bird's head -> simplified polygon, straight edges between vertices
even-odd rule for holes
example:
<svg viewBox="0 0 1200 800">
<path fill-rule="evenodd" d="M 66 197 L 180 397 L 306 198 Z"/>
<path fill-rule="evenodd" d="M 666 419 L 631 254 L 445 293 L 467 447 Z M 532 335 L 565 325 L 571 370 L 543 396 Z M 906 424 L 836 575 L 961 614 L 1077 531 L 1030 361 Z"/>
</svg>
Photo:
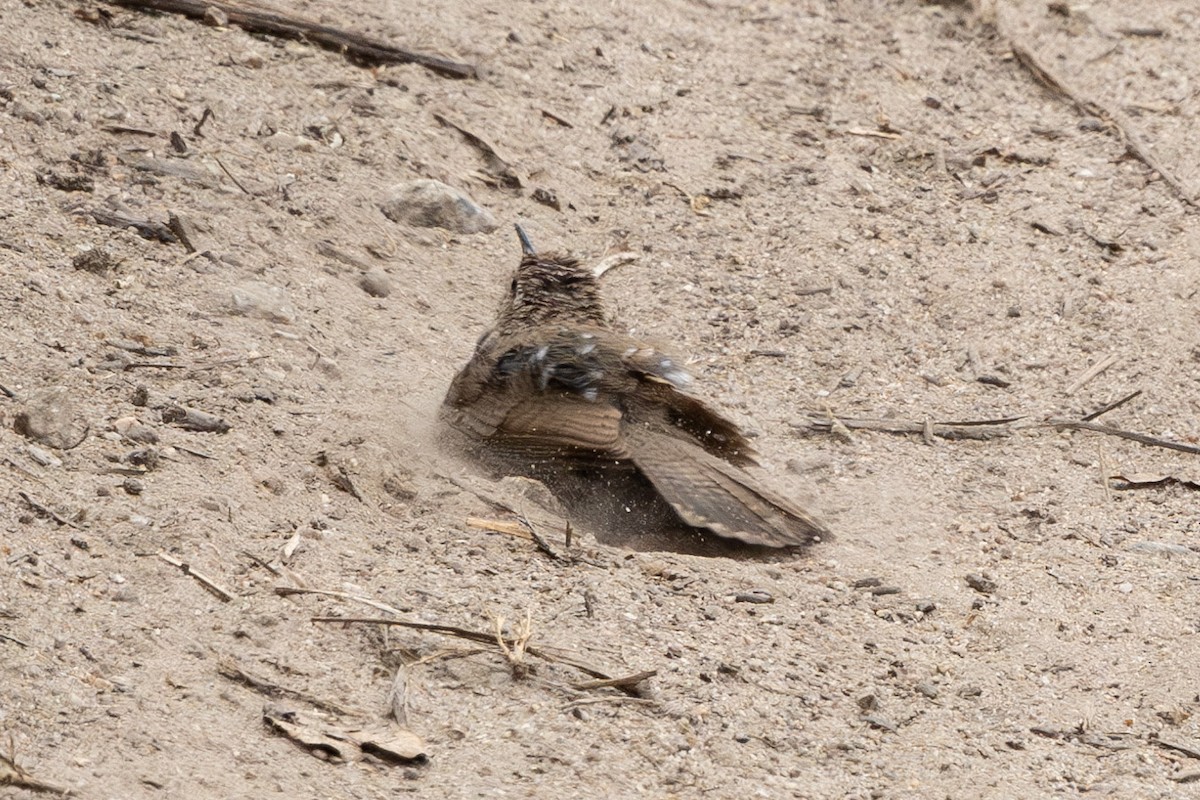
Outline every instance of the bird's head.
<svg viewBox="0 0 1200 800">
<path fill-rule="evenodd" d="M 592 270 L 584 267 L 573 256 L 563 253 L 537 253 L 522 229 L 516 226 L 522 243 L 523 256 L 501 304 L 497 328 L 501 334 L 513 334 L 527 327 L 559 323 L 605 326 L 599 280 Z"/>
</svg>

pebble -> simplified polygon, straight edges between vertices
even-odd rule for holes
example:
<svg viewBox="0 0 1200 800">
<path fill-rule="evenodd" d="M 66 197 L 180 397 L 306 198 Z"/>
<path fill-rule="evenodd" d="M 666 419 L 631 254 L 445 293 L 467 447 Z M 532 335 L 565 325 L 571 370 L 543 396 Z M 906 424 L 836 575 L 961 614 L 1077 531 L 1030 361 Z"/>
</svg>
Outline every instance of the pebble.
<svg viewBox="0 0 1200 800">
<path fill-rule="evenodd" d="M 972 573 L 967 575 L 964 579 L 968 586 L 984 594 L 991 594 L 995 592 L 998 587 L 996 581 L 984 575 Z"/>
<path fill-rule="evenodd" d="M 14 417 L 13 428 L 16 432 L 42 445 L 55 449 L 70 449 L 80 444 L 87 434 L 87 427 L 78 418 L 74 405 L 71 401 L 67 389 L 63 387 L 56 387 L 30 397 L 25 408 Z"/>
<path fill-rule="evenodd" d="M 62 466 L 62 460 L 58 458 L 48 451 L 35 445 L 27 445 L 27 451 L 32 459 L 41 466 L 54 467 L 56 468 Z"/>
<path fill-rule="evenodd" d="M 776 602 L 773 597 L 768 591 L 760 589 L 756 589 L 750 591 L 737 593 L 735 596 L 735 602 L 741 602 L 757 604 L 768 604 Z"/>
<path fill-rule="evenodd" d="M 141 494 L 144 490 L 144 483 L 139 479 L 132 477 L 127 477 L 123 482 L 122 487 L 127 494 L 136 496 Z"/>
<path fill-rule="evenodd" d="M 391 221 L 421 227 L 439 227 L 453 232 L 466 234 L 493 231 L 498 226 L 495 217 L 464 192 L 439 181 L 428 179 L 423 179 L 396 185 L 392 188 L 388 196 L 380 205 L 381 212 Z"/>
<path fill-rule="evenodd" d="M 392 291 L 392 286 L 391 281 L 387 274 L 380 270 L 369 270 L 359 277 L 359 287 L 368 294 L 374 297 L 384 298 L 389 296 Z"/>
<path fill-rule="evenodd" d="M 262 319 L 278 323 L 287 324 L 294 323 L 297 317 L 296 309 L 291 303 L 287 292 L 282 288 L 259 282 L 249 282 L 230 289 L 225 305 L 229 314 Z"/>
</svg>

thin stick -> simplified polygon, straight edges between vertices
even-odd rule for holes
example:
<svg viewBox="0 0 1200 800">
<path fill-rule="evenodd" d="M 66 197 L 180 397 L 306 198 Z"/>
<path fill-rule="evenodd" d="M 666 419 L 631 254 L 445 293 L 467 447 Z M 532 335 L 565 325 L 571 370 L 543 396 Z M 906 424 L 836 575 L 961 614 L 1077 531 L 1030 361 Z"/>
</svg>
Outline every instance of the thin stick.
<svg viewBox="0 0 1200 800">
<path fill-rule="evenodd" d="M 1150 436 L 1120 429 L 1103 424 L 1084 421 L 1060 420 L 1050 420 L 1038 427 L 1053 427 L 1059 429 L 1086 430 L 1127 439 L 1151 446 L 1159 447 L 1196 455 L 1200 455 L 1200 447 Z"/>
<path fill-rule="evenodd" d="M 629 252 L 621 252 L 606 257 L 597 262 L 592 270 L 593 274 L 596 278 L 600 278 L 609 271 L 617 267 L 637 261 L 640 258 L 637 254 Z"/>
<path fill-rule="evenodd" d="M 1084 98 L 1023 45 L 1009 37 L 1009 43 L 1017 62 L 1033 75 L 1039 83 L 1068 100 L 1083 114 L 1098 117 L 1108 122 L 1119 134 L 1128 152 L 1158 174 L 1188 206 L 1197 206 L 1196 200 L 1177 178 L 1169 172 L 1151 151 L 1133 125 L 1124 115 L 1093 100 Z"/>
<path fill-rule="evenodd" d="M 251 195 L 254 194 L 248 190 L 234 175 L 217 156 L 213 155 L 212 157 L 219 167 L 244 194 Z"/>
<path fill-rule="evenodd" d="M 1139 389 L 1119 399 L 1114 401 L 1087 415 L 1081 418 L 1081 421 L 1088 422 L 1094 420 L 1102 415 L 1114 410 L 1124 405 L 1142 394 L 1142 390 Z"/>
<path fill-rule="evenodd" d="M 394 720 L 403 727 L 408 728 L 407 708 L 408 704 L 408 664 L 399 664 L 396 669 L 392 685 L 389 691 L 388 700 L 389 711 Z"/>
<path fill-rule="evenodd" d="M 282 597 L 299 594 L 314 594 L 358 602 L 384 612 L 399 615 L 406 612 L 392 606 L 357 595 L 343 592 L 329 590 L 311 589 L 289 586 L 276 586 L 274 590 L 276 594 Z"/>
<path fill-rule="evenodd" d="M 572 684 L 572 688 L 580 691 L 602 688 L 629 688 L 657 675 L 657 670 L 647 670 L 630 675 L 609 679 L 588 681 Z"/>
<path fill-rule="evenodd" d="M 1076 379 L 1066 390 L 1066 395 L 1072 395 L 1082 387 L 1121 360 L 1122 356 L 1119 354 L 1113 353 L 1094 364 Z"/>
<path fill-rule="evenodd" d="M 315 707 L 346 716 L 353 714 L 347 708 L 301 691 L 279 685 L 262 676 L 251 673 L 230 657 L 221 657 L 217 666 L 218 673 L 228 679 L 242 684 L 268 697 L 285 697 L 306 702 Z"/>
<path fill-rule="evenodd" d="M 19 490 L 17 494 L 35 511 L 49 517 L 59 524 L 67 526 L 78 530 L 80 526 L 68 520 L 44 505 L 38 502 L 25 492 Z"/>
<path fill-rule="evenodd" d="M 234 595 L 219 585 L 206 575 L 195 569 L 189 564 L 162 552 L 153 554 L 159 559 L 182 570 L 186 574 L 193 577 L 221 600 L 228 603 L 234 599 Z"/>
<path fill-rule="evenodd" d="M 154 10 L 181 14 L 196 19 L 203 19 L 208 9 L 216 9 L 225 13 L 230 23 L 251 32 L 267 34 L 312 42 L 327 48 L 373 64 L 414 63 L 446 77 L 460 79 L 477 77 L 476 69 L 472 65 L 405 49 L 357 34 L 278 12 L 259 8 L 253 8 L 219 0 L 108 0 L 113 4 L 130 8 Z"/>
<path fill-rule="evenodd" d="M 825 433 L 835 431 L 839 425 L 846 429 L 860 429 L 899 434 L 925 434 L 930 430 L 934 436 L 951 440 L 964 439 L 986 440 L 1011 435 L 1010 424 L 1019 421 L 1024 417 L 1015 417 L 987 420 L 950 422 L 929 424 L 925 421 L 911 421 L 870 418 L 851 418 L 826 415 L 822 417 L 812 417 L 789 423 L 791 427 L 804 431 Z"/>
<path fill-rule="evenodd" d="M 29 773 L 17 764 L 15 760 L 15 750 L 11 733 L 9 739 L 9 752 L 7 756 L 0 754 L 0 787 L 9 785 L 35 792 L 42 792 L 51 794 L 68 795 L 73 794 L 73 790 L 67 787 L 40 780 Z"/>
<path fill-rule="evenodd" d="M 377 624 L 396 626 L 442 634 L 497 647 L 498 640 L 496 634 L 465 629 L 456 626 L 383 618 L 369 618 L 353 617 L 320 616 L 310 618 L 313 623 Z M 614 676 L 584 662 L 569 654 L 556 654 L 539 647 L 526 644 L 523 652 L 551 663 L 563 663 L 600 680 L 614 680 Z M 516 645 L 517 639 L 505 638 L 505 643 L 510 648 Z M 625 691 L 631 691 L 626 687 L 617 686 Z"/>
</svg>

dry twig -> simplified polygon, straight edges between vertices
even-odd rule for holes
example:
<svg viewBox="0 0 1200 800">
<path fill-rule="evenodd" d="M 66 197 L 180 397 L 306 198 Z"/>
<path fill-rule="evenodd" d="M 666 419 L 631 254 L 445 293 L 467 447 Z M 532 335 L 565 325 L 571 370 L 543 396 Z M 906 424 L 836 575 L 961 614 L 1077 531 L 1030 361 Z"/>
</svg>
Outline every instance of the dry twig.
<svg viewBox="0 0 1200 800">
<path fill-rule="evenodd" d="M 192 576 L 207 589 L 224 602 L 229 602 L 235 597 L 232 593 L 219 585 L 205 574 L 195 569 L 189 564 L 162 552 L 152 554 L 165 562 L 180 569 L 186 574 Z"/>
<path fill-rule="evenodd" d="M 13 786 L 36 792 L 64 795 L 69 795 L 74 792 L 68 787 L 55 784 L 38 779 L 22 768 L 16 762 L 15 747 L 11 734 L 9 740 L 9 755 L 0 754 L 0 786 Z"/>
<path fill-rule="evenodd" d="M 1079 430 L 1086 430 L 1127 439 L 1151 446 L 1164 448 L 1195 455 L 1200 455 L 1200 447 L 1179 442 L 1176 442 L 1093 422 L 1056 419 L 1050 419 L 1040 427 L 1053 427 L 1058 429 Z"/>
<path fill-rule="evenodd" d="M 1197 201 L 1177 177 L 1170 172 L 1153 153 L 1133 124 L 1125 115 L 1094 100 L 1083 97 L 1026 46 L 1008 36 L 1011 49 L 1018 63 L 1023 67 L 1043 86 L 1071 102 L 1081 113 L 1102 119 L 1118 132 L 1128 152 L 1158 174 L 1187 205 L 1196 207 Z"/>
<path fill-rule="evenodd" d="M 318 616 L 310 618 L 313 623 L 374 624 L 405 627 L 411 629 L 431 632 L 485 644 L 497 646 L 498 638 L 495 634 L 467 629 L 455 626 L 384 618 Z M 551 663 L 560 663 L 574 668 L 595 678 L 607 681 L 616 680 L 613 676 L 569 653 L 553 652 L 547 649 L 530 645 L 526 642 L 524 646 L 524 653 Z M 507 648 L 512 649 L 516 643 L 516 639 L 501 637 Z M 618 685 L 623 691 L 634 693 L 631 688 Z"/>
<path fill-rule="evenodd" d="M 966 439 L 987 440 L 1010 435 L 1012 431 L 1011 425 L 1024 417 L 1011 417 L 987 420 L 950 422 L 910 421 L 889 419 L 838 417 L 827 413 L 817 417 L 817 412 L 811 412 L 813 416 L 790 422 L 791 428 L 810 433 L 827 433 L 845 430 L 859 429 L 890 433 L 930 435 L 950 440 Z"/>
<path fill-rule="evenodd" d="M 379 64 L 414 63 L 449 78 L 474 78 L 477 74 L 474 66 L 431 55 L 408 50 L 357 34 L 276 11 L 246 6 L 221 0 L 109 0 L 113 5 L 182 14 L 194 19 L 203 19 L 212 8 L 225 14 L 231 24 L 253 33 L 261 33 L 312 42 L 368 63 Z"/>
<path fill-rule="evenodd" d="M 254 674 L 241 665 L 231 657 L 222 657 L 218 663 L 217 670 L 220 675 L 230 680 L 244 685 L 266 696 L 274 698 L 288 698 L 305 702 L 317 708 L 343 715 L 350 715 L 354 713 L 342 706 L 301 691 L 279 685 L 260 675 Z"/>
</svg>

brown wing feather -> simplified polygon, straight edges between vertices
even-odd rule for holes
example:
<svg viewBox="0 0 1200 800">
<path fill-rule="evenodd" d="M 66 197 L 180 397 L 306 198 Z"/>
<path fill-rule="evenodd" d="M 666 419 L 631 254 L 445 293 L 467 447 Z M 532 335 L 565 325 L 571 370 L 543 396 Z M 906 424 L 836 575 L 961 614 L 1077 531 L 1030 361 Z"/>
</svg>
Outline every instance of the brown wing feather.
<svg viewBox="0 0 1200 800">
<path fill-rule="evenodd" d="M 751 544 L 772 547 L 784 547 L 805 545 L 829 537 L 828 528 L 799 507 L 764 487 L 742 470 L 688 442 L 643 428 L 629 428 L 626 434 L 634 463 L 686 524 L 711 530 L 719 536 L 736 539 Z"/>
</svg>

